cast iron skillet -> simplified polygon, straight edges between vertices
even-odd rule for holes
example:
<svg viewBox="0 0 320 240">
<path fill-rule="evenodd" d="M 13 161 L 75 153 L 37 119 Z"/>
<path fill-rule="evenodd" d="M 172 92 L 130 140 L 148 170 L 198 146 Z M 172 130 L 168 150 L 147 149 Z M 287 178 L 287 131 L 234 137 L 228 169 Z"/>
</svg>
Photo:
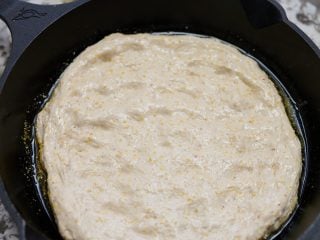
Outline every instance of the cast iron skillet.
<svg viewBox="0 0 320 240">
<path fill-rule="evenodd" d="M 12 33 L 13 41 L 11 54 L 0 83 L 0 197 L 13 217 L 19 229 L 20 239 L 61 239 L 54 222 L 39 196 L 29 149 L 32 139 L 22 137 L 30 134 L 28 126 L 39 109 L 49 90 L 59 75 L 71 60 L 88 45 L 94 43 L 109 33 L 118 32 L 132 33 L 137 32 L 161 32 L 165 31 L 188 32 L 218 37 L 243 49 L 266 65 L 279 79 L 292 98 L 294 105 L 301 116 L 305 131 L 306 142 L 305 181 L 304 188 L 300 195 L 298 209 L 286 226 L 274 239 L 296 239 L 307 240 L 320 239 L 320 156 L 320 51 L 304 34 L 288 21 L 281 7 L 271 0 L 197 0 L 192 1 L 188 0 L 116 0 L 81 0 L 69 4 L 53 6 L 41 6 L 13 0 L 0 0 L 0 15 L 7 23 Z"/>
</svg>

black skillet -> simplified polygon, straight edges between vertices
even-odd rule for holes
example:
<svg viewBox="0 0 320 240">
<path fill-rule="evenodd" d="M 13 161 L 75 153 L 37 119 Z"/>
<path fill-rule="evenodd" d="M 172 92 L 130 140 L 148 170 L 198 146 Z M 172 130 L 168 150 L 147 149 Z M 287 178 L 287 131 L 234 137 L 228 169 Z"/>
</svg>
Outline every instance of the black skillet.
<svg viewBox="0 0 320 240">
<path fill-rule="evenodd" d="M 311 240 L 320 239 L 320 158 L 320 86 L 320 51 L 300 30 L 288 21 L 281 7 L 271 0 L 161 0 L 157 1 L 143 0 L 81 0 L 69 4 L 53 6 L 34 5 L 16 0 L 0 0 L 0 16 L 7 22 L 13 37 L 12 51 L 0 83 L 0 196 L 17 224 L 21 239 L 61 239 L 50 213 L 39 194 L 32 157 L 32 142 L 30 124 L 58 76 L 72 59 L 88 45 L 94 43 L 109 33 L 118 32 L 132 33 L 137 32 L 162 32 L 166 31 L 187 32 L 214 36 L 234 44 L 261 61 L 280 79 L 281 83 L 292 98 L 292 103 L 297 109 L 305 129 L 305 176 L 304 187 L 301 191 L 298 209 L 280 233 L 275 234 L 273 239 L 292 239 Z"/>
</svg>

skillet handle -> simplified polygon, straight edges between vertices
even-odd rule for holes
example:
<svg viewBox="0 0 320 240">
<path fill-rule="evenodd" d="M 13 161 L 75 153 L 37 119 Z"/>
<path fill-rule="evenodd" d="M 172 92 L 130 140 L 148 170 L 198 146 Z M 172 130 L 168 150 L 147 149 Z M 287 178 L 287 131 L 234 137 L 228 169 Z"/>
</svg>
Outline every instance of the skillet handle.
<svg viewBox="0 0 320 240">
<path fill-rule="evenodd" d="M 55 5 L 38 5 L 22 1 L 23 0 L 0 0 L 0 16 L 6 23 L 11 31 L 12 39 L 12 48 L 4 71 L 0 79 L 0 92 L 12 68 L 22 53 L 37 36 L 49 26 L 64 15 L 76 8 L 90 1 L 91 0 L 78 0 L 70 3 Z M 50 47 L 48 45 L 48 51 L 50 51 Z"/>
<path fill-rule="evenodd" d="M 274 0 L 241 0 L 242 5 L 247 16 L 251 24 L 256 28 L 262 28 L 267 27 L 280 22 L 281 22 L 288 19 L 284 10 L 278 2 Z"/>
</svg>

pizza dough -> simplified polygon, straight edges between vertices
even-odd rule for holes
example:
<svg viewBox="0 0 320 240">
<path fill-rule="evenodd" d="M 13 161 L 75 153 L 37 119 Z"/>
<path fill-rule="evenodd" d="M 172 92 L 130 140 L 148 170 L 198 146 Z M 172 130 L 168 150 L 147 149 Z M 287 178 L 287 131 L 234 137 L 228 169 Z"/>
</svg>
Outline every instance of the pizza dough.
<svg viewBox="0 0 320 240">
<path fill-rule="evenodd" d="M 302 165 L 301 145 L 286 113 L 282 100 L 273 83 L 252 59 L 242 54 L 234 47 L 215 39 L 192 36 L 174 36 L 143 34 L 128 35 L 112 34 L 80 54 L 62 75 L 51 98 L 37 117 L 36 127 L 43 165 L 48 175 L 48 186 L 49 196 L 60 231 L 65 239 L 137 240 L 150 239 L 166 240 L 261 239 L 280 226 L 288 217 L 297 203 L 297 194 Z"/>
</svg>

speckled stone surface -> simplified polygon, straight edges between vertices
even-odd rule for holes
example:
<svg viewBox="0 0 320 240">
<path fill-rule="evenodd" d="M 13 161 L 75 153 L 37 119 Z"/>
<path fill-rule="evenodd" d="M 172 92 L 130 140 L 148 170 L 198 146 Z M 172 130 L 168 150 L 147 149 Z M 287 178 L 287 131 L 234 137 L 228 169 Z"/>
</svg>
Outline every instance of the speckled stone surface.
<svg viewBox="0 0 320 240">
<path fill-rule="evenodd" d="M 304 31 L 320 48 L 320 0 L 278 0 L 281 5 L 285 8 L 288 18 Z M 0 201 L 0 240 L 15 240 L 19 239 L 15 225 L 11 222 L 10 217 L 1 203 L 1 198 Z M 0 75 L 4 68 L 6 60 L 9 54 L 10 45 L 11 39 L 10 34 L 4 23 L 0 19 Z M 64 2 L 69 2 L 73 0 L 25 0 L 30 2 L 44 4 L 56 4 Z"/>
<path fill-rule="evenodd" d="M 319 48 L 320 46 L 320 0 L 278 0 L 279 3 L 285 8 L 287 16 L 291 22 L 295 23 L 301 29 L 316 43 Z"/>
<path fill-rule="evenodd" d="M 11 39 L 10 33 L 8 29 L 4 24 L 3 22 L 0 22 L 0 72 L 1 74 L 3 70 L 5 65 L 5 62 L 9 54 L 10 45 Z"/>
</svg>

